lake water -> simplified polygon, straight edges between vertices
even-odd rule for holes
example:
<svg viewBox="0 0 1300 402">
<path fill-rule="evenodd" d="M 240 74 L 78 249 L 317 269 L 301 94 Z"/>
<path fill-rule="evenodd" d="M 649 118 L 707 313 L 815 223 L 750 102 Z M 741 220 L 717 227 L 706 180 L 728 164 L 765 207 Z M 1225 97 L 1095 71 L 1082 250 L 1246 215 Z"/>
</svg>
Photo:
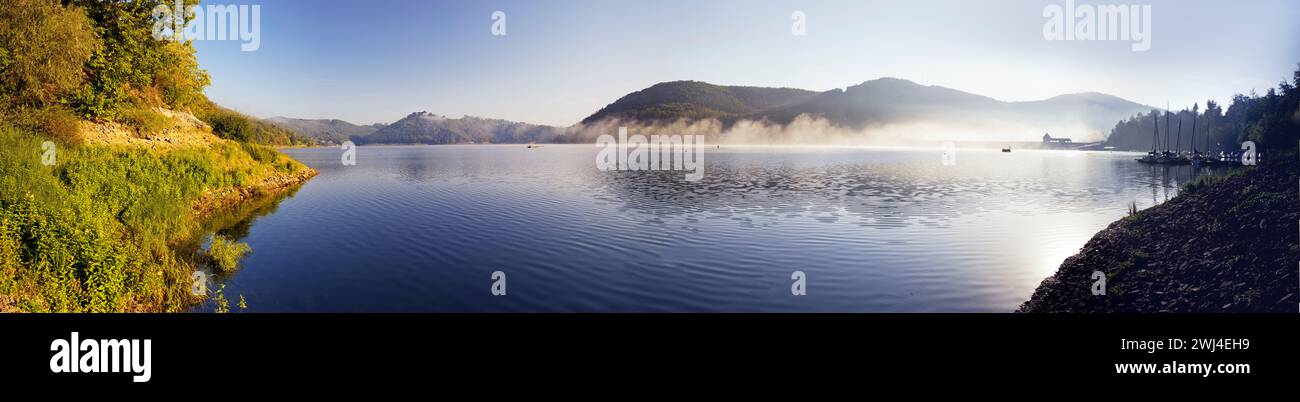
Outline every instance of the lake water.
<svg viewBox="0 0 1300 402">
<path fill-rule="evenodd" d="M 1143 209 L 1176 195 L 1178 186 L 1196 174 L 1191 168 L 1138 165 L 1134 154 L 1105 152 L 962 150 L 953 166 L 941 164 L 941 151 L 918 149 L 728 147 L 705 150 L 706 173 L 700 182 L 685 182 L 682 172 L 600 172 L 595 165 L 596 148 L 590 145 L 549 145 L 535 150 L 519 145 L 359 147 L 356 166 L 343 166 L 338 148 L 289 149 L 284 152 L 319 170 L 321 174 L 276 205 L 226 231 L 253 247 L 239 271 L 223 278 L 228 298 L 246 297 L 251 312 L 379 312 L 400 311 L 517 312 L 1008 312 L 1028 298 L 1038 284 L 1097 232 L 1126 214 L 1131 201 Z M 791 295 L 792 272 L 805 272 L 807 295 Z M 506 296 L 492 295 L 493 271 L 506 273 Z"/>
</svg>

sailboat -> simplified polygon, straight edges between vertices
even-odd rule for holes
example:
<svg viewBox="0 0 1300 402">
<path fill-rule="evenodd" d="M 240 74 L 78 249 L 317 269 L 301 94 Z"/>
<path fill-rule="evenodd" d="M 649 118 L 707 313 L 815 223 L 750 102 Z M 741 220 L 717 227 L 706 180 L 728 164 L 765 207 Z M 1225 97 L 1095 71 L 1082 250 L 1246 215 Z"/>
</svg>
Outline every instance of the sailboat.
<svg viewBox="0 0 1300 402">
<path fill-rule="evenodd" d="M 1156 162 L 1157 163 L 1163 164 L 1170 160 L 1172 153 L 1169 148 L 1170 140 L 1169 136 L 1170 130 L 1168 104 L 1165 112 L 1166 126 L 1164 142 L 1165 147 L 1163 152 L 1157 157 Z"/>
<path fill-rule="evenodd" d="M 1178 123 L 1178 131 L 1175 144 L 1172 152 L 1168 151 L 1166 153 L 1158 162 L 1162 164 L 1179 165 L 1191 163 L 1188 159 L 1181 154 L 1181 132 L 1182 120 L 1180 115 L 1180 119 Z"/>
<path fill-rule="evenodd" d="M 1153 146 L 1152 150 L 1144 157 L 1137 159 L 1140 163 L 1145 163 L 1152 164 L 1157 163 L 1160 157 L 1159 153 L 1157 152 L 1158 148 L 1159 130 L 1159 120 L 1158 116 L 1152 113 L 1154 123 L 1153 138 L 1152 144 Z"/>
</svg>

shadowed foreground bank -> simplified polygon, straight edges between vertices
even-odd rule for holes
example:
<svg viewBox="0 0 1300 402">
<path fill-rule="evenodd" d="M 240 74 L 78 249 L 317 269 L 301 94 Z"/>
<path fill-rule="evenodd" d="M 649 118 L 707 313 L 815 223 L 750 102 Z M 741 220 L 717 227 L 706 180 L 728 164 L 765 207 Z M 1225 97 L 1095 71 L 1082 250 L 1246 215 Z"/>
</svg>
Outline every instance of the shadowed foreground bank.
<svg viewBox="0 0 1300 402">
<path fill-rule="evenodd" d="M 1296 163 L 1275 163 L 1242 169 L 1224 177 L 1198 181 L 1184 187 L 1185 193 L 1169 201 L 1118 221 L 1093 237 L 1078 254 L 1067 259 L 1054 276 L 1047 278 L 1018 312 L 1264 312 L 1295 313 L 1300 302 L 1297 287 L 1298 238 L 1297 175 Z M 1093 270 L 1106 273 L 1106 295 L 1092 295 Z M 1284 161 L 1295 161 L 1293 154 Z"/>
</svg>

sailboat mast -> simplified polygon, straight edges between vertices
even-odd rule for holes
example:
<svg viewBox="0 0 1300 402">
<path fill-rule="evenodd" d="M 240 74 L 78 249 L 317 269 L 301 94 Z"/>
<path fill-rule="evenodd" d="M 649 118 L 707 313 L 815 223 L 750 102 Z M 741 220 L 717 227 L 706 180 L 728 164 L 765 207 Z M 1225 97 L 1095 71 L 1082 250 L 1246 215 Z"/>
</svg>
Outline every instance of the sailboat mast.
<svg viewBox="0 0 1300 402">
<path fill-rule="evenodd" d="M 1175 152 L 1180 154 L 1181 150 L 1181 131 L 1182 119 L 1180 113 L 1180 118 L 1178 124 L 1178 130 L 1176 138 L 1175 147 Z"/>
<path fill-rule="evenodd" d="M 1191 133 L 1191 137 L 1190 141 L 1189 141 L 1192 153 L 1195 154 L 1197 153 L 1195 146 L 1195 137 L 1196 129 L 1197 113 L 1195 108 L 1193 114 L 1193 124 Z"/>
<path fill-rule="evenodd" d="M 1169 130 L 1170 132 L 1169 123 L 1169 114 L 1168 105 L 1165 113 L 1166 121 L 1165 144 L 1165 151 L 1168 152 L 1169 150 Z"/>
<path fill-rule="evenodd" d="M 1153 145 L 1152 152 L 1154 153 L 1158 151 L 1159 141 L 1159 115 L 1153 112 L 1151 115 L 1155 124 L 1154 123 L 1153 138 Z"/>
<path fill-rule="evenodd" d="M 1205 141 L 1206 145 L 1206 152 L 1209 153 L 1211 148 L 1212 128 L 1212 119 L 1210 119 L 1207 112 L 1207 132 Z"/>
</svg>

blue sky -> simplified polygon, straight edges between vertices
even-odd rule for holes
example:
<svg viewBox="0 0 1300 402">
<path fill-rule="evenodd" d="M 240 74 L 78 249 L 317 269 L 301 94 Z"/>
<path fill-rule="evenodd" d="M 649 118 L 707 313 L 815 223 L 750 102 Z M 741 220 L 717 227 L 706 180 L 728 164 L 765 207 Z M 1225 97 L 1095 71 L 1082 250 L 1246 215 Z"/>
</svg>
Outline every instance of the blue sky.
<svg viewBox="0 0 1300 402">
<path fill-rule="evenodd" d="M 1065 0 L 958 1 L 936 0 L 895 1 L 625 0 L 584 1 L 284 0 L 207 0 L 207 4 L 257 4 L 261 6 L 261 48 L 254 52 L 241 52 L 237 41 L 195 41 L 201 66 L 213 76 L 207 95 L 219 103 L 259 117 L 337 118 L 363 124 L 394 121 L 416 110 L 458 117 L 464 114 L 554 125 L 571 125 L 621 96 L 659 82 L 690 79 L 730 85 L 781 86 L 827 91 L 886 76 L 945 86 L 1009 101 L 1042 99 L 1065 93 L 1097 91 L 1160 107 L 1168 101 L 1175 107 L 1212 98 L 1225 101 L 1234 93 L 1268 89 L 1291 75 L 1300 59 L 1300 2 L 1292 0 L 1218 1 L 1081 1 L 1077 4 L 1148 4 L 1152 6 L 1151 50 L 1134 53 L 1126 41 L 1047 41 L 1043 35 L 1045 5 L 1065 5 Z M 807 35 L 791 35 L 791 14 L 799 10 L 806 15 Z M 507 36 L 491 35 L 492 14 L 505 11 Z"/>
</svg>

